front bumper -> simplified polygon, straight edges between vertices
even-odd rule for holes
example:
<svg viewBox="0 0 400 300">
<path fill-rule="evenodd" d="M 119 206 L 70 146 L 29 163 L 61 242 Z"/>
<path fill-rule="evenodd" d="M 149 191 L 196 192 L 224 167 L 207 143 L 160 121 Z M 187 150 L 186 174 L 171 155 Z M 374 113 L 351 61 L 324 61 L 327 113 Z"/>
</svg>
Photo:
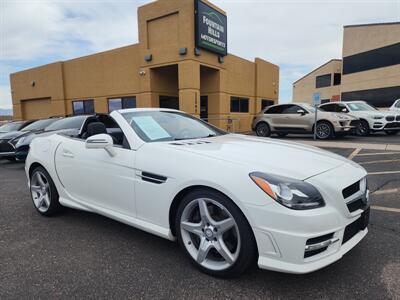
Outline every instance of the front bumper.
<svg viewBox="0 0 400 300">
<path fill-rule="evenodd" d="M 326 205 L 322 208 L 300 211 L 288 209 L 277 203 L 261 207 L 246 207 L 251 218 L 253 231 L 256 239 L 259 253 L 258 266 L 263 269 L 299 274 L 312 272 L 322 268 L 338 260 L 364 238 L 368 231 L 367 227 L 354 231 L 349 236 L 349 229 L 353 228 L 366 213 L 369 204 L 350 213 L 346 202 L 341 194 L 342 189 L 359 180 L 366 175 L 364 171 L 347 163 L 343 166 L 316 176 L 307 180 L 319 189 L 325 200 Z M 325 245 L 322 250 L 311 253 L 306 251 L 311 246 L 327 240 L 332 241 Z M 323 184 L 329 182 L 331 187 L 325 189 Z M 319 238 L 327 236 L 323 241 Z"/>
<path fill-rule="evenodd" d="M 334 131 L 337 133 L 345 133 L 354 131 L 357 127 L 359 122 L 358 120 L 346 120 L 342 121 L 338 121 L 334 122 Z"/>
</svg>

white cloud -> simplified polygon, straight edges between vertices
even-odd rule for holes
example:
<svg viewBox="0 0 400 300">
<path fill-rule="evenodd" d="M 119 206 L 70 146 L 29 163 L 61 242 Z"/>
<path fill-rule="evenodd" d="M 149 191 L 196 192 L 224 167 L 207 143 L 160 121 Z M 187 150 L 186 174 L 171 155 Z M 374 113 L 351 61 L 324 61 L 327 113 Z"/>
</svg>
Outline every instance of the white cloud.
<svg viewBox="0 0 400 300">
<path fill-rule="evenodd" d="M 7 109 L 11 108 L 11 92 L 10 87 L 7 83 L 6 85 L 0 85 L 0 109 Z"/>
<path fill-rule="evenodd" d="M 343 24 L 400 21 L 400 0 L 282 0 L 210 0 L 224 10 L 228 13 L 228 29 L 229 51 L 249 59 L 258 56 L 281 66 L 281 94 L 286 102 L 290 98 L 292 82 L 329 59 L 341 57 Z M 10 65 L 13 72 L 22 65 L 27 67 L 56 60 L 62 60 L 130 44 L 137 42 L 137 7 L 150 0 L 100 0 L 71 1 L 45 0 L 0 0 L 0 79 L 1 91 L 0 106 L 11 102 L 7 94 L 7 86 L 9 68 L 2 68 L 1 63 Z"/>
</svg>

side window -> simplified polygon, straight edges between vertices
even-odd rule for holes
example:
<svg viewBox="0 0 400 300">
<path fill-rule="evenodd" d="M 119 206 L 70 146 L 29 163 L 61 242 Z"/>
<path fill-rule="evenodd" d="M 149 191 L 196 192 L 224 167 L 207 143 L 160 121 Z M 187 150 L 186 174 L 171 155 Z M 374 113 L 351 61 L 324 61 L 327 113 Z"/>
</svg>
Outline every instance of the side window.
<svg viewBox="0 0 400 300">
<path fill-rule="evenodd" d="M 336 105 L 334 104 L 329 104 L 327 105 L 323 105 L 319 107 L 321 110 L 329 112 L 335 112 L 335 109 Z"/>
<path fill-rule="evenodd" d="M 398 100 L 395 105 L 395 107 L 400 108 L 400 100 Z"/>
<path fill-rule="evenodd" d="M 349 111 L 345 105 L 343 104 L 337 104 L 336 107 L 337 108 L 336 112 L 348 113 Z"/>
<path fill-rule="evenodd" d="M 305 110 L 300 107 L 301 106 L 295 105 L 287 105 L 282 112 L 284 114 L 297 114 L 297 111 L 300 110 Z"/>
<path fill-rule="evenodd" d="M 277 105 L 279 106 L 274 106 L 267 109 L 264 113 L 265 114 L 278 114 L 282 113 L 283 107 L 283 105 Z"/>
</svg>

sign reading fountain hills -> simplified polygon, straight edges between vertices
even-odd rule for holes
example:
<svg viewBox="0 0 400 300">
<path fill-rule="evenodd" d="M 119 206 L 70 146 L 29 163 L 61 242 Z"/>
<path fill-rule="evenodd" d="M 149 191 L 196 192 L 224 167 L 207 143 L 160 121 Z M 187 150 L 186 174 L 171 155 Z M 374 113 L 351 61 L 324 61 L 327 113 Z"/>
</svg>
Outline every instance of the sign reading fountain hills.
<svg viewBox="0 0 400 300">
<path fill-rule="evenodd" d="M 219 55 L 223 56 L 227 55 L 227 17 L 223 14 L 201 1 L 199 0 L 195 0 L 195 21 L 196 47 L 205 49 L 209 51 L 213 52 Z"/>
</svg>

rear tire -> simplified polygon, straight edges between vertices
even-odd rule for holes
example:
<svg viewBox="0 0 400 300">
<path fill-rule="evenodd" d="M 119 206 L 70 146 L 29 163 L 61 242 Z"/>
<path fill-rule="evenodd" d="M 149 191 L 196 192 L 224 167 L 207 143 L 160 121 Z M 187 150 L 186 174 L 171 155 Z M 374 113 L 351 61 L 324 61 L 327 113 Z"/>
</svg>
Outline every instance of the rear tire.
<svg viewBox="0 0 400 300">
<path fill-rule="evenodd" d="M 59 212 L 62 208 L 59 202 L 59 195 L 56 188 L 54 183 L 49 174 L 43 167 L 39 166 L 32 171 L 30 178 L 30 186 L 31 198 L 34 205 L 37 211 L 42 215 L 47 216 L 51 216 Z"/>
<path fill-rule="evenodd" d="M 218 277 L 235 277 L 240 275 L 256 262 L 258 255 L 255 239 L 251 228 L 243 214 L 237 206 L 228 198 L 224 195 L 216 191 L 206 188 L 202 188 L 189 193 L 183 199 L 179 205 L 175 222 L 176 233 L 178 238 L 178 242 L 190 260 L 199 270 L 210 275 Z"/>
<path fill-rule="evenodd" d="M 271 131 L 269 126 L 268 124 L 264 122 L 261 122 L 256 125 L 256 132 L 257 136 L 265 137 L 269 137 L 271 135 Z"/>
<path fill-rule="evenodd" d="M 316 136 L 318 139 L 325 140 L 331 139 L 334 135 L 334 130 L 332 124 L 326 121 L 321 121 L 317 123 L 316 128 Z"/>
</svg>

